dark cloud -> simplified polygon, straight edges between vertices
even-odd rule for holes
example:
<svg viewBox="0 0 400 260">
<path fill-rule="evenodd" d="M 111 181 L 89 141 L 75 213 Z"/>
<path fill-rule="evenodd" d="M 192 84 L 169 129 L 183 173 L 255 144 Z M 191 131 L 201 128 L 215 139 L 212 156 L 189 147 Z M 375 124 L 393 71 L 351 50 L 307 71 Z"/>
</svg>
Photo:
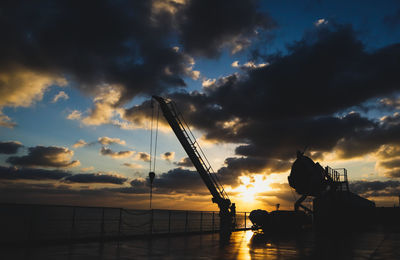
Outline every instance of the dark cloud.
<svg viewBox="0 0 400 260">
<path fill-rule="evenodd" d="M 19 156 L 15 156 L 9 157 L 6 161 L 11 164 L 19 166 L 42 167 L 52 167 L 63 168 L 74 167 L 80 165 L 80 162 L 77 160 L 70 160 L 74 154 L 74 152 L 64 147 L 51 146 L 47 147 L 43 146 L 37 146 L 35 147 L 30 147 L 28 151 L 28 155 L 17 157 Z"/>
<path fill-rule="evenodd" d="M 100 151 L 100 154 L 105 156 L 109 156 L 113 158 L 119 159 L 120 158 L 125 158 L 130 157 L 135 153 L 132 151 L 123 151 L 115 152 L 110 149 L 111 148 L 102 147 Z"/>
<path fill-rule="evenodd" d="M 282 172 L 287 170 L 291 167 L 290 161 L 274 159 L 268 159 L 260 157 L 251 156 L 249 157 L 231 158 L 227 158 L 225 161 L 226 166 L 219 169 L 218 172 L 220 174 L 222 183 L 231 185 L 236 186 L 238 183 L 239 185 L 237 177 L 241 175 L 252 174 L 268 174 L 274 172 Z"/>
<path fill-rule="evenodd" d="M 400 193 L 400 181 L 388 180 L 390 181 L 362 181 L 350 182 L 350 189 L 351 191 L 363 196 L 370 197 L 391 196 L 395 196 L 397 197 Z"/>
<path fill-rule="evenodd" d="M 181 160 L 177 162 L 174 162 L 175 165 L 182 167 L 194 167 L 189 157 L 183 157 L 185 158 L 181 158 Z"/>
<path fill-rule="evenodd" d="M 394 29 L 400 25 L 400 9 L 399 9 L 393 13 L 389 15 L 386 15 L 383 20 L 384 24 L 388 26 L 390 29 Z"/>
<path fill-rule="evenodd" d="M 65 178 L 65 181 L 69 182 L 80 183 L 105 183 L 118 184 L 122 184 L 127 181 L 127 178 L 122 176 L 115 175 L 109 174 L 101 174 L 99 173 L 95 174 L 87 173 L 89 174 L 83 173 L 81 174 L 77 174 L 71 175 Z"/>
<path fill-rule="evenodd" d="M 380 110 L 384 110 L 385 109 L 393 111 L 400 110 L 400 97 L 396 97 L 390 96 L 388 97 L 386 97 L 380 100 L 379 105 L 380 106 L 378 106 Z"/>
<path fill-rule="evenodd" d="M 59 180 L 63 178 L 71 175 L 71 173 L 65 171 L 57 170 L 48 170 L 42 169 L 26 168 L 6 167 L 0 166 L 0 179 L 17 180 L 21 179 L 36 180 Z"/>
<path fill-rule="evenodd" d="M 138 154 L 137 152 L 136 158 L 137 160 L 141 160 L 147 162 L 151 161 L 150 160 L 150 155 L 148 153 L 144 152 L 139 152 Z"/>
<path fill-rule="evenodd" d="M 255 1 L 187 1 L 187 4 L 179 4 L 172 1 L 110 1 L 104 0 L 96 1 L 96 4 L 74 0 L 63 0 L 55 2 L 44 0 L 33 2 L 27 1 L 5 1 L 1 5 L 0 29 L 6 37 L 0 42 L 0 72 L 7 73 L 17 70 L 25 70 L 54 75 L 64 75 L 77 87 L 86 92 L 96 93 L 99 85 L 109 84 L 122 86 L 122 93 L 120 103 L 128 101 L 138 94 L 149 94 L 160 93 L 167 89 L 185 86 L 184 77 L 194 77 L 193 60 L 188 54 L 212 56 L 226 44 L 234 46 L 244 45 L 255 35 L 254 30 L 268 28 L 271 22 L 267 15 L 256 11 Z M 186 53 L 173 48 L 180 43 Z"/>
<path fill-rule="evenodd" d="M 175 152 L 166 152 L 162 154 L 161 157 L 163 159 L 169 161 L 173 160 L 175 156 Z"/>
<path fill-rule="evenodd" d="M 375 124 L 373 127 L 369 127 L 358 129 L 353 135 L 345 137 L 345 138 L 339 141 L 337 147 L 340 157 L 345 158 L 349 158 L 363 155 L 377 150 L 383 145 L 400 146 L 400 124 L 393 124 L 391 119 L 387 119 Z"/>
<path fill-rule="evenodd" d="M 389 170 L 384 173 L 386 177 L 393 178 L 400 178 L 400 168 L 397 168 Z"/>
<path fill-rule="evenodd" d="M 15 154 L 17 153 L 19 148 L 24 146 L 19 142 L 17 141 L 9 141 L 7 142 L 0 142 L 0 154 Z"/>
<path fill-rule="evenodd" d="M 126 177 L 114 174 L 100 173 L 73 173 L 68 171 L 56 170 L 49 170 L 32 168 L 28 168 L 6 167 L 0 166 L 0 180 L 60 180 L 72 183 L 101 183 L 122 184 L 127 181 Z"/>
<path fill-rule="evenodd" d="M 393 146 L 383 145 L 381 149 L 377 154 L 378 157 L 383 160 L 394 157 L 396 157 L 400 156 L 400 146 Z"/>
<path fill-rule="evenodd" d="M 209 194 L 205 185 L 202 181 L 201 177 L 196 171 L 192 171 L 180 168 L 176 168 L 169 171 L 160 175 L 155 177 L 153 184 L 155 191 L 159 193 L 184 193 Z M 144 180 L 132 180 L 131 184 L 134 189 L 141 190 L 148 192 L 147 184 L 150 183 L 148 179 Z"/>
<path fill-rule="evenodd" d="M 389 160 L 380 162 L 380 164 L 382 167 L 390 169 L 391 168 L 400 168 L 400 158 L 396 158 L 396 159 Z"/>
<path fill-rule="evenodd" d="M 193 54 L 214 57 L 219 54 L 223 47 L 229 47 L 232 52 L 238 51 L 250 45 L 250 41 L 256 34 L 256 30 L 268 29 L 274 27 L 275 23 L 268 15 L 257 10 L 258 5 L 258 1 L 224 0 L 190 0 L 181 10 L 178 14 L 178 18 L 180 25 L 180 31 L 181 41 L 186 51 Z"/>
<path fill-rule="evenodd" d="M 287 55 L 269 56 L 269 65 L 251 70 L 245 75 L 231 75 L 206 88 L 204 93 L 175 93 L 170 96 L 178 105 L 188 122 L 195 127 L 205 131 L 206 138 L 222 142 L 243 143 L 235 150 L 238 155 L 265 159 L 264 166 L 270 159 L 289 160 L 295 156 L 295 150 L 309 146 L 310 152 L 329 152 L 338 149 L 341 157 L 348 158 L 365 154 L 374 151 L 384 144 L 393 144 L 400 139 L 399 125 L 394 123 L 397 119 L 389 116 L 383 122 L 365 117 L 357 112 L 344 112 L 373 98 L 390 95 L 398 91 L 399 82 L 396 71 L 400 66 L 400 45 L 397 44 L 367 52 L 351 26 L 339 25 L 332 25 L 319 28 L 306 34 L 302 40 L 289 46 Z M 255 167 L 259 161 L 253 159 Z"/>
</svg>

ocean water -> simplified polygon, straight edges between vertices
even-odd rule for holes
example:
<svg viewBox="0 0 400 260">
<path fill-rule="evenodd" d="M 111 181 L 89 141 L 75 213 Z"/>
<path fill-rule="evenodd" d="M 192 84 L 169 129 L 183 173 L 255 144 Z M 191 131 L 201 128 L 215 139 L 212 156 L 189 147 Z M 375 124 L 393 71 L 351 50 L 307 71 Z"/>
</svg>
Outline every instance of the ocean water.
<svg viewBox="0 0 400 260">
<path fill-rule="evenodd" d="M 185 232 L 214 231 L 219 230 L 219 219 L 218 212 L 181 211 L 173 210 L 140 210 L 113 208 L 58 206 L 36 205 L 9 205 L 0 205 L 0 242 L 36 241 L 39 240 L 57 240 L 106 237 L 152 234 L 181 233 Z M 237 228 L 251 227 L 251 223 L 247 218 L 250 213 L 239 212 L 237 215 Z"/>
</svg>

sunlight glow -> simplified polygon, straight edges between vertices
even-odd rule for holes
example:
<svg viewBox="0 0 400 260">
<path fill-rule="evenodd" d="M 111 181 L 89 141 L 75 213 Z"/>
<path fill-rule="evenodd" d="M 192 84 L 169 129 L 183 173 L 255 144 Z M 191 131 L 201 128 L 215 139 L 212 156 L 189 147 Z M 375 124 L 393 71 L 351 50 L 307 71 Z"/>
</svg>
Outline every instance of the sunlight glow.
<svg viewBox="0 0 400 260">
<path fill-rule="evenodd" d="M 242 184 L 242 185 L 233 190 L 239 193 L 238 198 L 242 201 L 246 203 L 253 203 L 257 194 L 260 193 L 272 190 L 270 186 L 270 185 L 272 181 L 273 180 L 265 178 L 265 176 L 259 175 L 254 175 L 250 177 L 248 176 L 240 176 L 239 178 Z"/>
</svg>

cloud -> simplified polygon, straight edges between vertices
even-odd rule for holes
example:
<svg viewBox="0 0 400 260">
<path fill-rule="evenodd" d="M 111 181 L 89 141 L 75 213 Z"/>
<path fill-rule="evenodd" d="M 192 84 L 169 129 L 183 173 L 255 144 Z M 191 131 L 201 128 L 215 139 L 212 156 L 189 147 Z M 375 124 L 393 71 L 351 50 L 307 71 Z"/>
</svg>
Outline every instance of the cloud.
<svg viewBox="0 0 400 260">
<path fill-rule="evenodd" d="M 400 145 L 396 146 L 392 145 L 382 145 L 377 153 L 377 156 L 378 158 L 383 160 L 399 156 L 400 158 Z"/>
<path fill-rule="evenodd" d="M 269 172 L 282 172 L 289 169 L 291 160 L 295 158 L 296 150 L 301 150 L 308 145 L 310 153 L 321 155 L 326 152 L 335 152 L 336 157 L 347 159 L 361 156 L 378 151 L 382 145 L 399 145 L 400 135 L 400 116 L 395 113 L 379 120 L 363 115 L 360 107 L 367 102 L 391 96 L 398 92 L 398 83 L 397 68 L 400 67 L 400 45 L 396 44 L 367 51 L 350 25 L 329 24 L 315 28 L 304 35 L 303 39 L 288 46 L 287 55 L 277 54 L 267 57 L 269 66 L 252 69 L 224 77 L 205 89 L 203 93 L 197 92 L 180 92 L 170 93 L 168 97 L 175 101 L 184 118 L 193 127 L 205 133 L 205 138 L 216 142 L 239 144 L 235 151 L 239 159 L 229 159 L 226 166 L 220 170 L 231 183 L 248 169 Z M 126 115 L 137 112 L 136 122 L 150 116 L 141 112 L 148 103 L 127 110 Z M 244 166 L 237 169 L 232 165 L 239 164 Z"/>
<path fill-rule="evenodd" d="M 190 159 L 188 158 L 190 157 L 183 157 L 185 158 L 181 158 L 180 161 L 176 162 L 173 163 L 176 165 L 182 167 L 194 167 Z"/>
<path fill-rule="evenodd" d="M 204 79 L 202 82 L 202 87 L 208 87 L 212 85 L 216 82 L 216 79 Z"/>
<path fill-rule="evenodd" d="M 261 156 L 258 157 L 254 156 L 247 157 L 243 157 L 235 158 L 233 157 L 225 159 L 225 165 L 227 166 L 221 167 L 218 171 L 219 177 L 223 183 L 233 186 L 238 186 L 238 177 L 242 175 L 259 174 L 263 174 L 280 173 L 286 171 L 290 169 L 291 165 L 290 161 L 286 160 L 272 159 L 267 159 Z"/>
<path fill-rule="evenodd" d="M 73 110 L 67 117 L 67 119 L 72 120 L 80 120 L 82 116 L 82 113 L 81 112 L 77 110 Z"/>
<path fill-rule="evenodd" d="M 100 94 L 96 95 L 94 99 L 94 107 L 88 111 L 88 116 L 82 117 L 81 121 L 86 125 L 92 125 L 111 124 L 114 116 L 118 115 L 118 108 L 115 106 L 119 100 L 121 96 L 121 86 L 103 86 Z"/>
<path fill-rule="evenodd" d="M 23 147 L 22 143 L 21 143 L 17 141 L 9 141 L 5 142 L 0 142 L 0 154 L 15 154 L 17 153 L 19 148 Z"/>
<path fill-rule="evenodd" d="M 149 154 L 145 152 L 138 152 L 135 157 L 135 160 L 139 160 L 147 162 L 151 161 L 150 160 L 150 154 Z"/>
<path fill-rule="evenodd" d="M 258 11 L 257 6 L 258 1 L 242 1 L 236 0 L 232 1 L 226 0 L 221 1 L 203 0 L 191 0 L 178 11 L 176 16 L 178 21 L 180 32 L 180 40 L 186 51 L 195 55 L 200 55 L 208 57 L 216 57 L 224 47 L 229 48 L 233 54 L 245 48 L 250 44 L 252 38 L 257 36 L 256 30 L 267 30 L 275 27 L 275 22 L 265 13 Z"/>
<path fill-rule="evenodd" d="M 88 145 L 88 143 L 82 139 L 78 140 L 75 144 L 74 142 L 73 146 L 75 148 L 83 147 Z"/>
<path fill-rule="evenodd" d="M 395 196 L 397 198 L 400 193 L 400 182 L 398 181 L 390 180 L 388 181 L 360 181 L 350 182 L 350 190 L 362 196 L 369 197 Z"/>
<path fill-rule="evenodd" d="M 28 155 L 17 157 L 19 156 L 15 156 L 9 157 L 6 161 L 11 164 L 18 166 L 41 167 L 47 167 L 66 168 L 79 166 L 80 162 L 77 160 L 71 160 L 75 152 L 64 147 L 51 146 L 47 147 L 43 146 L 37 146 L 35 147 L 30 147 L 28 150 Z"/>
<path fill-rule="evenodd" d="M 100 137 L 98 138 L 98 142 L 103 145 L 108 145 L 112 144 L 116 143 L 114 144 L 126 145 L 126 142 L 125 141 L 118 138 L 112 138 L 104 136 L 105 137 Z"/>
<path fill-rule="evenodd" d="M 388 169 L 393 168 L 400 168 L 400 157 L 397 158 L 389 160 L 382 161 L 380 162 L 380 166 L 381 166 Z"/>
<path fill-rule="evenodd" d="M 400 97 L 385 97 L 387 98 L 382 98 L 379 102 L 382 108 L 385 108 L 391 110 L 400 110 Z"/>
<path fill-rule="evenodd" d="M 32 168 L 26 168 L 8 167 L 0 166 L 0 180 L 58 180 L 67 182 L 72 183 L 101 183 L 122 184 L 127 181 L 127 178 L 121 175 L 112 173 L 73 173 L 68 171 L 56 170 L 51 170 Z"/>
<path fill-rule="evenodd" d="M 116 159 L 127 158 L 132 156 L 135 152 L 133 151 L 123 151 L 115 152 L 110 149 L 111 148 L 102 147 L 100 151 L 100 154 L 105 156 L 109 156 Z"/>
<path fill-rule="evenodd" d="M 73 145 L 74 148 L 85 147 L 83 146 L 93 145 L 97 143 L 98 143 L 104 146 L 112 144 L 115 144 L 126 145 L 126 143 L 125 141 L 118 138 L 112 138 L 105 136 L 97 138 L 97 141 L 92 142 L 88 143 L 85 141 L 81 139 L 79 140 L 74 144 Z"/>
<path fill-rule="evenodd" d="M 400 168 L 398 167 L 399 168 L 390 169 L 392 170 L 388 170 L 383 174 L 387 177 L 392 178 L 400 178 Z"/>
<path fill-rule="evenodd" d="M 50 170 L 30 168 L 26 168 L 8 167 L 0 166 L 0 179 L 13 180 L 22 180 L 26 179 L 27 180 L 59 180 L 63 178 L 71 175 L 71 173 L 65 171 L 57 170 Z"/>
<path fill-rule="evenodd" d="M 202 181 L 201 177 L 196 171 L 192 171 L 179 168 L 176 168 L 155 177 L 153 184 L 153 189 L 158 193 L 196 193 L 209 194 L 205 185 Z M 147 184 L 148 180 L 135 179 L 131 183 L 131 185 L 134 189 L 143 190 L 144 194 L 148 192 Z"/>
<path fill-rule="evenodd" d="M 0 77 L 0 86 L 1 84 L 0 93 L 0 107 L 27 107 L 31 106 L 34 102 L 42 100 L 45 90 L 52 85 L 64 86 L 68 83 L 63 77 L 52 76 L 27 70 L 20 69 L 13 71 L 7 71 L 6 73 L 2 73 Z"/>
<path fill-rule="evenodd" d="M 56 103 L 58 100 L 62 99 L 66 100 L 69 99 L 68 93 L 67 95 L 64 91 L 61 91 L 53 97 L 52 103 Z"/>
<path fill-rule="evenodd" d="M 3 69 L 0 63 L 0 126 L 12 128 L 16 125 L 9 117 L 3 114 L 2 109 L 5 107 L 30 107 L 34 102 L 42 100 L 45 91 L 52 85 L 65 86 L 68 82 L 62 77 L 48 73 L 36 72 L 25 68 L 12 66 L 4 68 Z"/>
<path fill-rule="evenodd" d="M 89 171 L 93 171 L 95 168 L 92 166 L 87 167 L 81 168 L 81 171 L 85 172 Z"/>
<path fill-rule="evenodd" d="M 38 82 L 34 75 L 45 75 L 46 81 L 41 80 L 43 86 L 58 84 L 58 79 L 64 79 L 61 75 L 68 75 L 69 82 L 84 92 L 96 96 L 100 85 L 122 86 L 118 105 L 129 101 L 136 95 L 160 93 L 171 88 L 186 87 L 185 77 L 199 78 L 200 73 L 193 69 L 193 55 L 215 56 L 225 46 L 231 49 L 244 48 L 250 40 L 256 36 L 255 29 L 261 30 L 270 28 L 272 23 L 269 15 L 256 11 L 257 1 L 223 1 L 219 2 L 209 1 L 125 1 L 114 3 L 104 0 L 97 1 L 95 6 L 90 3 L 82 3 L 78 1 L 61 0 L 51 4 L 43 0 L 39 0 L 34 6 L 30 6 L 27 1 L 8 3 L 2 6 L 4 13 L 11 13 L 15 10 L 19 10 L 18 15 L 3 16 L 3 34 L 9 36 L 1 42 L 1 56 L 0 69 L 1 75 L 21 80 L 25 74 L 26 82 Z M 107 110 L 98 103 L 84 122 L 91 125 L 104 124 L 95 112 Z M 35 90 L 32 96 L 43 93 L 44 88 L 31 88 L 26 90 Z M 218 15 L 209 16 L 210 9 Z M 175 44 L 171 47 L 171 39 L 178 44 L 178 49 Z"/>
<path fill-rule="evenodd" d="M 11 120 L 11 118 L 3 114 L 3 113 L 0 109 L 0 125 L 1 127 L 14 128 L 17 124 Z"/>
<path fill-rule="evenodd" d="M 235 61 L 230 65 L 235 68 L 239 68 L 243 70 L 255 69 L 264 67 L 268 65 L 270 64 L 268 63 L 263 63 L 257 64 L 253 61 L 249 61 L 242 65 L 239 65 L 239 61 Z"/>
<path fill-rule="evenodd" d="M 133 163 L 124 163 L 123 165 L 130 168 L 135 169 L 139 169 L 143 168 L 143 166 L 139 164 Z"/>
<path fill-rule="evenodd" d="M 328 24 L 328 21 L 322 18 L 320 19 L 318 19 L 314 24 L 316 27 Z"/>
<path fill-rule="evenodd" d="M 397 10 L 391 14 L 384 17 L 383 22 L 388 28 L 393 29 L 397 28 L 400 24 L 400 9 Z"/>
<path fill-rule="evenodd" d="M 127 178 L 123 176 L 114 174 L 94 173 L 96 174 L 88 173 L 84 173 L 80 174 L 77 174 L 71 175 L 63 179 L 67 182 L 80 183 L 105 183 L 118 184 L 120 185 L 127 181 Z"/>
<path fill-rule="evenodd" d="M 167 161 L 171 161 L 173 160 L 175 156 L 175 152 L 166 152 L 162 154 L 161 157 L 163 159 Z"/>
</svg>

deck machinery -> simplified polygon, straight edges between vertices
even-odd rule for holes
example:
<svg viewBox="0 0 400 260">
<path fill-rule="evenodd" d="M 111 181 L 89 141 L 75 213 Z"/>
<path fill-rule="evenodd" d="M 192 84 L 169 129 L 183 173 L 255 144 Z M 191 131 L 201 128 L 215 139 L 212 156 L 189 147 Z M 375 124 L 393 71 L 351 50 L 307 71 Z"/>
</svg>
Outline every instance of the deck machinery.
<svg viewBox="0 0 400 260">
<path fill-rule="evenodd" d="M 324 168 L 318 163 L 316 163 L 311 159 L 300 152 L 297 152 L 297 158 L 293 164 L 288 180 L 291 187 L 295 189 L 298 194 L 303 195 L 295 202 L 295 212 L 301 208 L 308 212 L 313 213 L 314 223 L 320 227 L 331 227 L 344 226 L 348 227 L 360 224 L 367 225 L 368 220 L 373 218 L 375 210 L 375 203 L 356 194 L 350 191 L 348 182 L 347 171 L 345 168 L 333 169 L 328 166 Z M 301 204 L 307 196 L 313 197 L 313 210 L 309 209 Z"/>
<path fill-rule="evenodd" d="M 358 225 L 368 225 L 368 221 L 374 218 L 375 209 L 375 203 L 359 196 L 349 190 L 349 186 L 346 168 L 333 169 L 328 166 L 324 168 L 318 163 L 316 163 L 310 158 L 306 156 L 301 152 L 297 152 L 297 158 L 293 164 L 288 179 L 289 184 L 301 197 L 294 203 L 294 211 L 268 212 L 261 210 L 254 211 L 250 214 L 250 218 L 255 225 L 264 229 L 271 229 L 271 222 L 285 223 L 294 228 L 298 228 L 303 224 L 307 222 L 307 215 L 312 216 L 314 225 L 319 228 L 335 228 L 350 227 Z M 308 196 L 313 198 L 313 205 L 312 209 L 302 204 Z M 274 228 L 280 228 L 275 225 Z"/>
<path fill-rule="evenodd" d="M 235 225 L 235 203 L 231 203 L 231 202 L 223 187 L 220 183 L 218 177 L 213 170 L 209 162 L 197 142 L 181 114 L 173 101 L 156 96 L 152 96 L 159 104 L 164 116 L 196 169 L 212 196 L 212 202 L 217 204 L 219 208 L 220 224 L 220 232 L 224 237 L 229 236 Z"/>
</svg>

